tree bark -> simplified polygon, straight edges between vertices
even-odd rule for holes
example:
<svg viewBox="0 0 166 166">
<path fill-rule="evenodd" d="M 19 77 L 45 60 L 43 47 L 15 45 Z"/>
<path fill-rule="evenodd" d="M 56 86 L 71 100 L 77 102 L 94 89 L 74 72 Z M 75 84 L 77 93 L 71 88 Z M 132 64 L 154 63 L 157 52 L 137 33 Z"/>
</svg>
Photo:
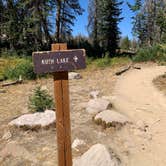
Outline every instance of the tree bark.
<svg viewBox="0 0 166 166">
<path fill-rule="evenodd" d="M 61 0 L 58 0 L 57 3 L 57 7 L 56 11 L 57 9 L 56 14 L 56 40 L 59 44 L 60 40 L 60 23 L 61 19 L 60 21 L 61 17 Z"/>
</svg>

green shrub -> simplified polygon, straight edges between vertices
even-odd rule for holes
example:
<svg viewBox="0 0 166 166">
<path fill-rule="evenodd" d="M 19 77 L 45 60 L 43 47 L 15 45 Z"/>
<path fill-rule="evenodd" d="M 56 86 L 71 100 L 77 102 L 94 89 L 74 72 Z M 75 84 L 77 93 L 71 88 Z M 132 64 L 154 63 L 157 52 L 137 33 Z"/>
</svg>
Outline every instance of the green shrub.
<svg viewBox="0 0 166 166">
<path fill-rule="evenodd" d="M 156 46 L 151 47 L 140 49 L 138 50 L 137 54 L 133 59 L 133 61 L 138 62 L 145 62 L 150 61 L 162 63 L 160 62 L 166 62 L 166 49 L 162 48 L 162 47 L 158 45 Z"/>
<path fill-rule="evenodd" d="M 115 57 L 113 58 L 105 57 L 103 58 L 93 59 L 91 58 L 87 58 L 87 65 L 91 65 L 97 67 L 102 67 L 102 68 L 104 67 L 120 65 L 125 65 L 131 62 L 130 58 L 126 57 Z"/>
<path fill-rule="evenodd" d="M 4 77 L 7 79 L 11 79 L 14 80 L 18 79 L 20 75 L 21 75 L 23 79 L 34 79 L 36 78 L 36 74 L 33 71 L 33 66 L 31 61 L 26 59 L 22 60 L 20 60 L 20 62 L 13 66 L 9 66 L 5 69 L 4 73 Z"/>
<path fill-rule="evenodd" d="M 111 58 L 110 58 L 106 56 L 107 57 L 101 58 L 94 60 L 93 64 L 98 67 L 107 67 L 111 65 Z"/>
<path fill-rule="evenodd" d="M 49 95 L 47 90 L 42 90 L 40 86 L 38 88 L 37 86 L 34 90 L 33 94 L 29 97 L 29 101 L 28 106 L 31 111 L 36 112 L 42 112 L 46 110 L 47 109 L 52 109 L 54 105 L 53 98 Z"/>
<path fill-rule="evenodd" d="M 86 63 L 87 65 L 91 65 L 93 63 L 94 59 L 95 58 L 90 57 L 86 57 Z"/>
<path fill-rule="evenodd" d="M 131 59 L 128 57 L 115 57 L 111 59 L 111 64 L 114 65 L 125 65 L 131 62 Z"/>
</svg>

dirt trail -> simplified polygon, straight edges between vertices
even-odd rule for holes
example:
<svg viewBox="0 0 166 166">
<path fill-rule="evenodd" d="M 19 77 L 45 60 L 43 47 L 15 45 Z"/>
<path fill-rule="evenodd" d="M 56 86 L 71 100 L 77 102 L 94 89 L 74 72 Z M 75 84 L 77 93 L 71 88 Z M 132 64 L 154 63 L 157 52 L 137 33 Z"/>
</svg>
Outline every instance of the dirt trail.
<svg viewBox="0 0 166 166">
<path fill-rule="evenodd" d="M 128 156 L 127 166 L 166 166 L 166 96 L 157 90 L 153 85 L 152 80 L 158 76 L 166 72 L 166 66 L 153 66 L 151 67 L 145 67 L 140 70 L 131 70 L 123 75 L 119 77 L 114 91 L 115 99 L 114 104 L 117 110 L 122 113 L 128 115 L 135 124 L 139 123 L 140 121 L 144 122 L 147 126 L 146 136 L 142 135 L 138 138 L 138 135 L 134 137 L 134 130 L 132 130 L 133 134 L 131 132 L 131 141 L 130 143 L 134 145 L 134 148 L 128 148 L 133 150 L 131 150 L 131 155 Z M 123 136 L 126 137 L 129 141 L 129 136 Z M 148 136 L 148 140 L 144 138 Z M 144 148 L 140 148 L 141 145 Z"/>
</svg>

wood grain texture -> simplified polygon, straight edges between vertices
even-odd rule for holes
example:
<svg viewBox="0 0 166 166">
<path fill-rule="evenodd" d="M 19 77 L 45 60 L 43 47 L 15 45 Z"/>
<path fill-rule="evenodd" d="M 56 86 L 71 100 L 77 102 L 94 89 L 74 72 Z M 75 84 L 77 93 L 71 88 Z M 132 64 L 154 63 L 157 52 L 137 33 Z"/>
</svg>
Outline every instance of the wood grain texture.
<svg viewBox="0 0 166 166">
<path fill-rule="evenodd" d="M 56 123 L 57 133 L 58 153 L 58 165 L 61 166 L 72 166 L 72 160 L 71 141 L 71 134 L 70 119 L 70 115 L 69 96 L 69 89 L 68 76 L 68 72 L 56 72 L 58 73 L 54 73 L 54 86 L 56 106 Z M 62 50 L 67 49 L 67 44 L 52 44 L 52 51 L 58 50 Z"/>
</svg>

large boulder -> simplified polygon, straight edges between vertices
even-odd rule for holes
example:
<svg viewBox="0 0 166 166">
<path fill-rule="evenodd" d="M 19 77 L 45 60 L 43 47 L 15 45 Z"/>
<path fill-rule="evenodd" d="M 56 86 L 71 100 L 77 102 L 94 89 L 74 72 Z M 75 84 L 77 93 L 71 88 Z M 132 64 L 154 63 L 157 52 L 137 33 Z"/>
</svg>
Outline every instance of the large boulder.
<svg viewBox="0 0 166 166">
<path fill-rule="evenodd" d="M 119 166 L 120 164 L 120 163 L 119 159 L 116 158 L 114 154 L 109 152 L 108 150 L 104 145 L 100 144 L 95 144 L 97 145 L 94 145 L 86 152 L 80 157 L 74 160 L 73 165 L 74 166 Z"/>
<path fill-rule="evenodd" d="M 56 116 L 54 111 L 50 110 L 46 110 L 45 112 L 39 112 L 31 114 L 26 114 L 19 117 L 13 120 L 9 123 L 9 126 L 23 127 L 32 129 L 33 128 L 42 128 L 40 127 L 44 128 L 49 126 L 55 123 L 56 119 Z"/>
<path fill-rule="evenodd" d="M 96 114 L 107 109 L 111 108 L 112 105 L 110 101 L 106 99 L 101 98 L 97 98 L 95 99 L 91 99 L 87 104 L 86 111 L 90 114 Z"/>
<path fill-rule="evenodd" d="M 111 126 L 115 127 L 118 126 L 122 126 L 126 124 L 126 123 L 130 121 L 129 120 L 126 116 L 119 113 L 113 110 L 107 110 L 103 111 L 99 113 L 94 117 L 94 121 L 98 124 L 101 125 L 99 124 L 103 125 L 103 124 L 107 126 L 105 127 L 111 127 Z"/>
</svg>

